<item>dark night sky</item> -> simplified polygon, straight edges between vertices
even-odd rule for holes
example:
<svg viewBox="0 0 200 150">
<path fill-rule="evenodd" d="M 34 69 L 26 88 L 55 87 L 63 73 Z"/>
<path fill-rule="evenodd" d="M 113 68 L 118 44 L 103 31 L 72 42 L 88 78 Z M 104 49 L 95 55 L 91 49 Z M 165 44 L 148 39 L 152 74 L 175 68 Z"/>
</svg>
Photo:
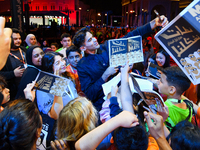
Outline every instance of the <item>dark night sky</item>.
<svg viewBox="0 0 200 150">
<path fill-rule="evenodd" d="M 113 11 L 113 15 L 121 15 L 122 11 L 121 0 L 80 0 L 87 4 L 91 6 L 91 8 L 96 9 L 98 11 L 109 11 L 109 10 Z"/>
</svg>

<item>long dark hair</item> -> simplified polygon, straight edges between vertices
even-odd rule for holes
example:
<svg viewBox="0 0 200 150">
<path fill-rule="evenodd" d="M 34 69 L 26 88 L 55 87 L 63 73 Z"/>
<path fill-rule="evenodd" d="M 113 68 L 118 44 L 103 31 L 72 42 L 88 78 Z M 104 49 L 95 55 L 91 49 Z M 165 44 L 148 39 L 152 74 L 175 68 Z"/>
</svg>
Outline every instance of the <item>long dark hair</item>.
<svg viewBox="0 0 200 150">
<path fill-rule="evenodd" d="M 52 73 L 52 74 L 54 73 L 53 66 L 55 60 L 55 56 L 58 56 L 56 55 L 63 57 L 63 55 L 59 53 L 50 51 L 50 52 L 45 53 L 45 54 L 42 59 L 42 70 L 46 72 Z M 62 75 L 67 78 L 73 79 L 72 78 L 68 72 L 64 72 Z"/>
<path fill-rule="evenodd" d="M 165 57 L 165 62 L 163 66 L 162 65 L 163 68 L 170 67 L 170 57 L 168 53 L 163 49 L 160 49 L 157 53 L 160 53 L 164 55 Z M 158 65 L 156 61 L 155 62 L 155 64 Z M 156 58 L 154 59 L 156 60 Z M 157 55 L 158 54 L 156 54 L 156 55 Z"/>
<path fill-rule="evenodd" d="M 45 54 L 42 59 L 42 70 L 50 73 L 54 73 L 53 68 L 54 60 L 55 56 L 59 55 L 59 56 L 63 57 L 63 55 L 59 53 L 55 52 L 49 52 L 45 53 Z"/>
<path fill-rule="evenodd" d="M 18 150 L 22 150 L 20 149 L 26 150 L 30 150 L 36 142 L 37 138 L 37 129 L 42 127 L 42 122 L 40 118 L 40 114 L 35 104 L 32 102 L 28 100 L 24 99 L 16 99 L 18 100 L 11 101 L 4 109 L 1 113 L 0 118 L 0 149 L 4 149 L 11 150 L 11 149 Z"/>
</svg>

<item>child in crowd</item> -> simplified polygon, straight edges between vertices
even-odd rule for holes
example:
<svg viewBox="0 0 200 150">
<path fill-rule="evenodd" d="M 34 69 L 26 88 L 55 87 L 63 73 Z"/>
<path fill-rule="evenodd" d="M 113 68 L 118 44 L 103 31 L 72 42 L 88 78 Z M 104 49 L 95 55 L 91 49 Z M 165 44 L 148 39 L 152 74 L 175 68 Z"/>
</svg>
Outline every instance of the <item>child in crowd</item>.
<svg viewBox="0 0 200 150">
<path fill-rule="evenodd" d="M 63 97 L 55 96 L 53 94 L 42 92 L 44 91 L 37 90 L 36 93 L 37 103 L 39 111 L 45 114 L 46 114 L 50 115 L 48 116 L 56 120 L 58 117 L 59 112 L 62 110 L 63 106 L 64 106 L 70 101 L 78 96 L 76 91 L 74 83 L 71 81 L 69 80 L 71 79 L 69 75 L 66 71 L 65 61 L 62 58 L 62 54 L 61 54 L 54 52 L 46 52 L 42 59 L 42 66 L 41 64 L 42 71 L 43 71 L 67 78 L 69 79 L 68 84 L 68 88 L 71 88 L 71 91 L 74 92 L 70 94 L 72 95 L 67 94 L 63 94 Z"/>
<path fill-rule="evenodd" d="M 69 64 L 67 65 L 66 70 L 70 75 L 75 82 L 77 93 L 80 93 L 81 91 L 81 87 L 79 77 L 78 78 L 78 73 L 76 67 L 81 58 L 82 58 L 81 51 L 80 49 L 73 45 L 71 46 L 67 49 L 66 54 L 67 60 Z"/>
<path fill-rule="evenodd" d="M 42 39 L 41 45 L 42 46 L 40 46 L 43 51 L 45 51 L 49 46 L 48 42 L 45 38 L 43 41 Z"/>
<path fill-rule="evenodd" d="M 56 52 L 61 53 L 65 58 L 66 56 L 66 49 L 72 45 L 72 42 L 70 34 L 67 33 L 63 33 L 61 36 L 61 41 L 60 41 L 63 47 L 62 47 L 57 50 L 56 51 Z"/>
<path fill-rule="evenodd" d="M 42 119 L 36 105 L 32 102 L 28 100 L 22 99 L 16 99 L 18 100 L 11 101 L 4 109 L 1 113 L 0 118 L 0 149 L 3 150 L 31 150 L 36 149 L 36 142 L 40 135 L 42 127 Z"/>
<path fill-rule="evenodd" d="M 169 114 L 168 118 L 167 116 L 163 116 L 164 119 L 166 119 L 165 122 L 166 125 L 169 130 L 171 130 L 176 124 L 185 119 L 191 122 L 192 116 L 192 108 L 188 103 L 184 102 L 181 96 L 185 90 L 186 91 L 189 87 L 190 85 L 190 81 L 186 76 L 181 70 L 180 68 L 176 66 L 171 66 L 173 67 L 168 67 L 162 70 L 161 73 L 161 77 L 158 83 L 158 89 L 160 93 L 167 95 L 167 101 L 166 99 L 165 104 L 168 108 Z"/>
<path fill-rule="evenodd" d="M 108 120 L 101 125 L 90 132 L 88 133 L 76 142 L 76 148 L 87 149 L 95 149 L 98 145 L 108 134 L 114 130 L 113 135 L 112 133 L 113 138 L 110 139 L 111 143 L 114 143 L 115 146 L 111 145 L 110 149 L 120 149 L 141 150 L 145 150 L 148 148 L 152 147 L 152 141 L 148 141 L 148 136 L 144 127 L 142 123 L 139 119 L 135 114 L 133 107 L 132 95 L 130 89 L 129 85 L 128 72 L 130 68 L 129 67 L 128 62 L 126 66 L 121 68 L 121 94 L 120 98 L 122 105 L 122 109 L 120 108 L 116 97 L 118 88 L 117 87 L 113 87 L 111 91 L 110 106 L 109 104 L 110 111 L 110 115 L 111 119 Z M 132 115 L 132 116 L 129 121 L 130 121 L 130 126 L 124 126 L 128 120 L 128 119 L 124 119 L 130 115 Z M 131 123 L 131 118 L 135 120 L 135 121 Z M 158 150 L 158 147 L 154 147 L 154 150 Z M 127 112 L 127 116 L 122 114 Z M 121 120 L 116 120 L 114 119 L 118 118 Z M 124 117 L 120 118 L 121 114 Z M 87 144 L 84 143 L 88 140 Z M 106 129 L 102 131 L 102 129 Z M 153 138 L 152 139 L 155 141 Z M 149 142 L 149 147 L 148 145 Z"/>
<path fill-rule="evenodd" d="M 51 46 L 51 49 L 55 52 L 58 48 L 58 44 L 56 43 L 51 43 L 50 48 Z"/>
<path fill-rule="evenodd" d="M 146 119 L 149 129 L 150 133 L 156 140 L 159 146 L 159 149 L 164 150 L 195 150 L 199 149 L 200 145 L 200 139 L 199 141 L 200 135 L 200 129 L 196 126 L 186 120 L 180 122 L 175 126 L 171 132 L 171 133 L 166 136 L 165 133 L 165 127 L 163 123 L 163 119 L 162 116 L 156 114 L 144 112 L 144 115 Z M 166 139 L 167 136 L 168 142 Z"/>
<path fill-rule="evenodd" d="M 71 150 L 75 149 L 75 142 L 85 134 L 89 132 L 95 128 L 97 123 L 98 119 L 97 111 L 90 101 L 84 97 L 79 97 L 71 101 L 64 107 L 63 108 L 59 115 L 58 121 L 57 124 L 57 129 L 58 133 L 57 135 L 59 139 L 61 139 L 65 138 L 67 144 L 69 149 Z"/>
<path fill-rule="evenodd" d="M 124 111 L 112 118 L 108 121 L 99 126 L 83 136 L 75 143 L 75 148 L 78 149 L 84 149 L 91 150 L 95 149 L 106 136 L 115 129 L 119 127 L 129 128 L 134 130 L 134 128 L 138 128 L 140 127 L 138 121 L 137 116 L 132 113 L 127 111 Z M 137 143 L 138 139 L 140 141 L 145 141 L 142 139 L 140 139 L 141 137 L 137 138 L 132 138 L 134 139 L 130 142 L 133 142 L 133 147 L 135 143 L 136 150 L 141 150 L 137 148 L 140 146 L 144 149 L 140 149 L 143 150 L 147 148 L 147 146 L 148 140 L 147 143 L 143 142 L 145 144 L 141 145 Z M 126 149 L 130 148 L 130 145 L 127 145 L 129 146 L 124 149 Z M 124 145 L 123 141 L 120 145 Z M 146 139 L 144 140 L 146 141 Z"/>
</svg>

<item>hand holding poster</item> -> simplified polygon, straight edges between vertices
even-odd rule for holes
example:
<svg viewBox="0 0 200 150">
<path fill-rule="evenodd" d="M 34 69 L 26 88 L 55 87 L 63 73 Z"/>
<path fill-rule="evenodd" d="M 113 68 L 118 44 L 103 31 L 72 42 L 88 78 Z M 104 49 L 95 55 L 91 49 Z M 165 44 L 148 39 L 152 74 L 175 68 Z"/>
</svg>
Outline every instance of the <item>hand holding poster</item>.
<svg viewBox="0 0 200 150">
<path fill-rule="evenodd" d="M 160 68 L 159 66 L 154 64 L 150 62 L 149 61 L 147 69 L 147 73 L 152 77 L 158 79 L 160 79 L 161 75 L 162 74 L 158 71 L 161 70 L 161 66 Z"/>
<path fill-rule="evenodd" d="M 63 97 L 66 95 L 67 95 L 73 99 L 77 93 L 77 92 L 73 90 L 76 88 L 72 88 L 70 82 L 72 82 L 72 81 L 66 78 L 61 77 L 53 74 L 42 71 L 40 71 L 38 75 L 35 80 L 36 80 L 36 85 L 35 85 L 37 89 L 50 94 L 58 96 Z"/>
<path fill-rule="evenodd" d="M 194 84 L 199 84 L 200 82 L 200 25 L 200 0 L 195 0 L 187 7 L 175 18 L 164 28 L 157 33 L 155 37 L 156 39 L 160 44 L 170 55 L 191 81 Z"/>
<path fill-rule="evenodd" d="M 109 52 L 110 66 L 115 67 L 125 65 L 128 60 L 129 62 L 129 64 L 137 63 L 138 62 L 142 62 L 144 61 L 143 54 L 142 41 L 142 37 L 140 36 L 135 36 L 133 37 L 125 38 L 113 39 L 108 41 Z"/>
</svg>

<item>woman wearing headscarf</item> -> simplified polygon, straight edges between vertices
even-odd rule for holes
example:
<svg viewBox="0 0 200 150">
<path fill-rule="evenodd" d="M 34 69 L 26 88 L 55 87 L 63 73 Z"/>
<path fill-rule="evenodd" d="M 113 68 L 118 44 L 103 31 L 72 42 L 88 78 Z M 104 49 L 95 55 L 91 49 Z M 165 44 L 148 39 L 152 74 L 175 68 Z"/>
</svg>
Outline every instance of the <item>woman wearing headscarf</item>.
<svg viewBox="0 0 200 150">
<path fill-rule="evenodd" d="M 34 81 L 38 74 L 41 68 L 42 58 L 44 54 L 43 50 L 38 46 L 30 46 L 27 51 L 26 56 L 26 58 L 28 66 L 24 72 L 19 85 L 18 87 L 18 91 L 16 96 L 16 100 L 18 98 L 25 98 L 24 92 L 23 91 L 26 87 L 26 85 L 32 82 L 33 81 Z"/>
<path fill-rule="evenodd" d="M 25 41 L 27 44 L 26 50 L 27 49 L 31 46 L 33 46 L 37 45 L 37 41 L 36 38 L 34 34 L 28 34 L 26 37 Z"/>
</svg>

